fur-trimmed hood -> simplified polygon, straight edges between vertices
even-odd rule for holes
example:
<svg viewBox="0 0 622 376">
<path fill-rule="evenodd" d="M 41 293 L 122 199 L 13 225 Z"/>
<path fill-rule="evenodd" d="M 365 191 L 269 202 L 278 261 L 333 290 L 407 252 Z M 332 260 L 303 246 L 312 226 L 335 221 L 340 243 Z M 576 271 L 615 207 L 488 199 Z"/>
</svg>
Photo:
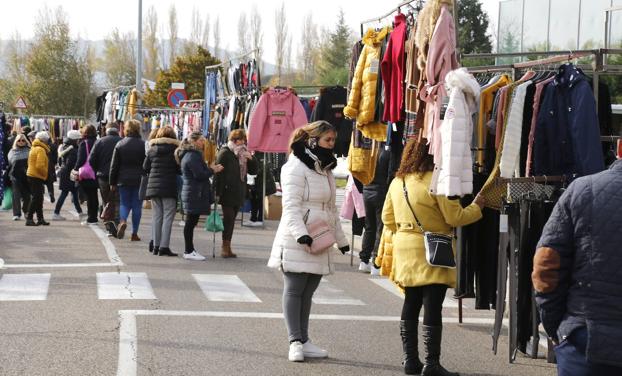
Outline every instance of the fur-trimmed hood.
<svg viewBox="0 0 622 376">
<path fill-rule="evenodd" d="M 429 44 L 435 29 L 436 23 L 440 15 L 441 11 L 443 5 L 447 5 L 451 13 L 453 10 L 453 0 L 429 0 L 426 4 L 417 17 L 417 26 L 415 34 L 415 43 L 420 52 L 417 60 L 417 64 L 420 70 L 424 70 L 426 66 Z"/>
<path fill-rule="evenodd" d="M 363 44 L 373 47 L 383 42 L 383 40 L 391 30 L 390 27 L 383 27 L 380 31 L 376 31 L 371 28 L 369 28 L 362 39 Z"/>
<path fill-rule="evenodd" d="M 455 88 L 460 89 L 464 94 L 470 109 L 474 111 L 477 104 L 480 93 L 480 87 L 478 83 L 475 79 L 472 74 L 470 74 L 466 68 L 459 68 L 448 73 L 445 78 L 445 83 L 448 89 L 451 90 Z"/>
<path fill-rule="evenodd" d="M 175 151 L 175 159 L 179 165 L 180 163 L 181 165 L 181 159 L 182 161 L 184 155 L 188 152 L 197 152 L 203 154 L 203 150 L 195 145 L 194 144 L 182 142 Z"/>
<path fill-rule="evenodd" d="M 161 137 L 163 138 L 156 138 L 149 141 L 149 145 L 151 146 L 156 145 L 161 145 L 168 144 L 177 146 L 181 145 L 179 140 L 166 137 Z"/>
</svg>

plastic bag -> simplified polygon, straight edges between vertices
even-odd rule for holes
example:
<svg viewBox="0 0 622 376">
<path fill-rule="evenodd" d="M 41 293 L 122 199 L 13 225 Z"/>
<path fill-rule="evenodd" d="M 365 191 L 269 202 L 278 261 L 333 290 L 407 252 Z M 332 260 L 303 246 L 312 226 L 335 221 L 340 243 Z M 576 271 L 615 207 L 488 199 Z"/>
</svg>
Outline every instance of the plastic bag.
<svg viewBox="0 0 622 376">
<path fill-rule="evenodd" d="M 220 232 L 224 231 L 224 225 L 222 220 L 219 214 L 215 211 L 214 211 L 210 214 L 209 214 L 205 222 L 205 230 L 211 232 Z"/>
<path fill-rule="evenodd" d="M 12 188 L 10 187 L 5 187 L 4 193 L 4 197 L 2 201 L 2 210 L 11 210 L 12 208 Z"/>
</svg>

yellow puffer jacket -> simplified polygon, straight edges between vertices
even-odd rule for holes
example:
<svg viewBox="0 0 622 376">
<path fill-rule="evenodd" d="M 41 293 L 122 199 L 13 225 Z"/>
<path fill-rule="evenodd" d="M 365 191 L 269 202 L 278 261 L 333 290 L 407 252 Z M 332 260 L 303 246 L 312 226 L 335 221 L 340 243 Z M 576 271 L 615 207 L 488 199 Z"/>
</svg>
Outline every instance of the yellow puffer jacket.
<svg viewBox="0 0 622 376">
<path fill-rule="evenodd" d="M 384 226 L 383 231 L 379 245 L 378 254 L 375 260 L 375 265 L 380 266 L 380 274 L 387 277 L 392 278 L 391 274 L 393 254 L 393 234 L 391 230 Z"/>
<path fill-rule="evenodd" d="M 364 46 L 358 61 L 354 74 L 348 103 L 343 112 L 346 117 L 352 119 L 356 119 L 356 125 L 363 133 L 366 137 L 381 141 L 386 141 L 386 124 L 374 122 L 375 113 L 377 82 L 379 78 L 380 60 L 381 48 L 383 40 L 390 31 L 390 27 L 386 27 L 377 32 L 369 28 L 362 40 Z"/>
<path fill-rule="evenodd" d="M 43 180 L 47 180 L 48 174 L 48 154 L 50 150 L 49 146 L 45 143 L 38 139 L 35 139 L 32 144 L 32 147 L 28 157 L 27 176 L 37 178 Z"/>
<path fill-rule="evenodd" d="M 430 266 L 426 260 L 423 234 L 418 227 L 405 199 L 403 191 L 403 180 L 396 177 L 391 183 L 383 208 L 382 219 L 385 226 L 394 233 L 393 240 L 392 266 L 390 275 L 392 281 L 401 287 L 414 287 L 433 284 L 442 284 L 455 288 L 456 280 L 456 270 Z M 433 172 L 428 172 L 422 175 L 412 174 L 405 177 L 409 200 L 425 231 L 452 235 L 454 227 L 464 226 L 480 220 L 482 216 L 480 208 L 474 203 L 465 208 L 461 206 L 459 200 L 450 200 L 444 196 L 435 196 L 428 192 Z"/>
</svg>

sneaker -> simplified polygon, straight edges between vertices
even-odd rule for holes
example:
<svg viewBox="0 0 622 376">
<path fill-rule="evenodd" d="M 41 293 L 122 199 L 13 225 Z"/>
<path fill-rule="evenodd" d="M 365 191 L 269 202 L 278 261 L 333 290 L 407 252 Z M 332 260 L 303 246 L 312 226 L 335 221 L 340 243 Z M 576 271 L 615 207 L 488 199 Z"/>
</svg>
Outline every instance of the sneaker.
<svg viewBox="0 0 622 376">
<path fill-rule="evenodd" d="M 51 224 L 43 219 L 41 219 L 37 221 L 37 225 L 44 226 L 48 226 Z"/>
<path fill-rule="evenodd" d="M 190 252 L 192 253 L 184 253 L 183 258 L 188 260 L 203 261 L 206 259 L 206 258 L 195 251 Z"/>
<path fill-rule="evenodd" d="M 365 262 L 361 261 L 359 265 L 359 266 L 358 270 L 362 272 L 368 273 L 371 271 L 371 267 L 368 261 L 366 264 Z"/>
<path fill-rule="evenodd" d="M 94 222 L 82 221 L 81 224 L 82 225 L 97 226 L 98 222 Z"/>
<path fill-rule="evenodd" d="M 121 223 L 120 223 L 117 230 L 117 238 L 119 239 L 123 239 L 125 231 L 127 227 L 127 223 L 125 222 Z"/>
<path fill-rule="evenodd" d="M 256 222 L 251 222 L 251 227 L 262 227 L 263 225 L 263 221 L 254 221 Z"/>
<path fill-rule="evenodd" d="M 185 222 L 184 220 L 180 220 L 178 224 L 180 227 L 184 227 L 185 226 Z"/>
<path fill-rule="evenodd" d="M 25 225 L 28 226 L 38 226 L 39 224 L 32 219 L 27 219 Z"/>
<path fill-rule="evenodd" d="M 242 224 L 242 226 L 249 227 L 254 227 L 254 222 L 250 221 L 243 221 Z"/>
<path fill-rule="evenodd" d="M 59 214 L 54 213 L 52 217 L 52 220 L 59 221 L 64 221 L 67 219 Z"/>
<path fill-rule="evenodd" d="M 18 221 L 22 218 L 19 216 L 13 216 L 12 219 L 14 221 Z"/>
<path fill-rule="evenodd" d="M 313 358 L 327 358 L 328 356 L 328 351 L 320 348 L 312 343 L 309 339 L 307 342 L 303 344 L 302 348 L 304 357 Z"/>
<path fill-rule="evenodd" d="M 295 341 L 290 344 L 288 357 L 289 361 L 296 362 L 300 362 L 304 361 L 304 357 L 303 344 L 299 341 Z"/>
<path fill-rule="evenodd" d="M 370 273 L 371 276 L 380 276 L 380 273 L 381 269 L 376 267 L 375 265 L 372 265 Z"/>
</svg>

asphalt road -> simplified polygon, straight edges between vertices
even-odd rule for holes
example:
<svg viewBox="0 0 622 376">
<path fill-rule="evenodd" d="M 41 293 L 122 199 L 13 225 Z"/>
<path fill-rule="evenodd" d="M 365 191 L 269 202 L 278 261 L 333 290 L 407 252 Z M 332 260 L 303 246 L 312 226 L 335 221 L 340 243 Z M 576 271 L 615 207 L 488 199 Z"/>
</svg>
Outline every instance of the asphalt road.
<svg viewBox="0 0 622 376">
<path fill-rule="evenodd" d="M 350 266 L 350 257 L 335 253 L 337 273 L 326 278 L 316 296 L 323 304 L 314 304 L 310 329 L 312 341 L 330 352 L 329 359 L 292 363 L 287 361 L 288 344 L 281 306 L 282 280 L 279 272 L 265 267 L 278 222 L 268 222 L 266 229 L 236 227 L 233 243 L 238 259 L 211 258 L 212 235 L 197 227 L 195 234 L 197 247 L 210 257 L 204 262 L 152 256 L 146 250 L 150 236 L 150 210 L 144 210 L 140 230 L 141 242 L 106 238 L 101 227 L 84 226 L 68 212 L 62 212 L 69 220 L 46 227 L 24 227 L 24 221 L 12 222 L 10 212 L 0 212 L 0 256 L 5 264 L 0 274 L 0 375 L 7 375 L 307 375 L 401 375 L 401 346 L 398 323 L 403 298 L 384 281 L 362 273 Z M 457 324 L 457 301 L 447 298 L 444 310 L 445 317 L 442 362 L 449 369 L 465 375 L 555 375 L 555 367 L 542 359 L 531 359 L 519 354 L 514 364 L 509 364 L 506 332 L 501 339 L 497 356 L 492 353 L 491 333 L 493 312 L 472 310 L 473 300 L 465 300 L 464 324 Z M 173 229 L 172 250 L 181 251 L 183 246 L 182 228 L 178 225 L 179 217 Z M 222 281 L 238 286 L 233 297 L 217 285 Z M 51 205 L 46 202 L 46 218 L 51 219 Z M 201 285 L 199 281 L 211 278 L 212 286 Z"/>
</svg>

